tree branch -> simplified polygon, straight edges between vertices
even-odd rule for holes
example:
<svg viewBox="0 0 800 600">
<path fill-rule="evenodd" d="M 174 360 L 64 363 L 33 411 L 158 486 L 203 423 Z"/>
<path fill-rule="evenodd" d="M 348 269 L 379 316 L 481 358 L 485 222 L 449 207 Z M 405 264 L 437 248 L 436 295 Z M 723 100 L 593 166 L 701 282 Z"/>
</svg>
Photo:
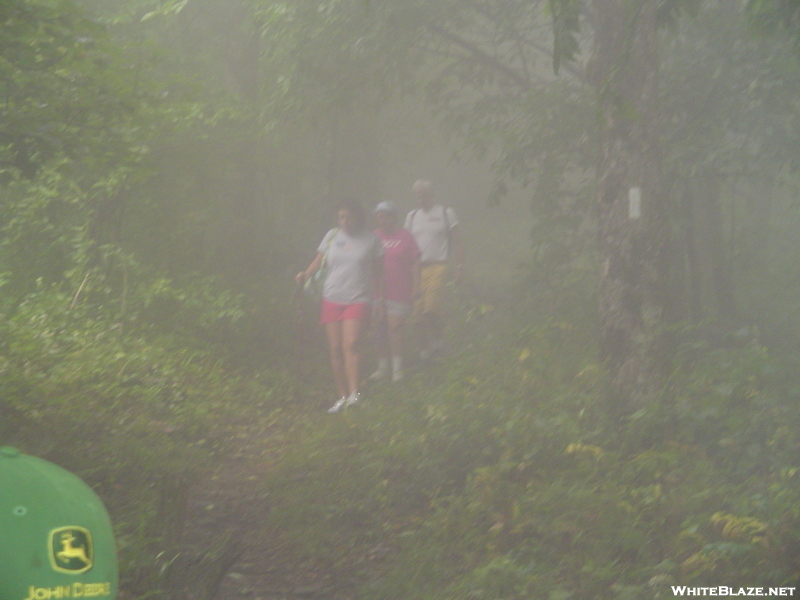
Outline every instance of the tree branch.
<svg viewBox="0 0 800 600">
<path fill-rule="evenodd" d="M 503 63 L 495 57 L 489 54 L 474 44 L 443 28 L 433 25 L 429 25 L 428 29 L 437 34 L 443 37 L 452 43 L 465 49 L 476 58 L 509 78 L 525 91 L 528 91 L 532 86 L 530 80 L 522 76 L 514 70 Z"/>
<path fill-rule="evenodd" d="M 530 90 L 533 86 L 529 78 L 524 76 L 474 44 L 458 35 L 438 26 L 429 25 L 428 29 L 467 51 L 480 61 L 505 75 L 526 91 Z M 552 51 L 547 49 L 544 45 L 512 34 L 511 36 L 517 41 L 527 45 L 546 56 L 552 58 Z M 585 73 L 572 63 L 561 64 L 563 70 L 567 71 L 583 83 L 588 83 Z"/>
<path fill-rule="evenodd" d="M 537 42 L 531 39 L 521 36 L 518 31 L 512 28 L 505 28 L 504 30 L 508 36 L 514 39 L 518 44 L 527 45 L 549 58 L 552 63 L 553 57 L 553 48 Z M 583 83 L 588 83 L 584 72 L 572 63 L 562 63 L 561 68 L 568 71 Z M 494 15 L 490 13 L 482 6 L 475 2 L 469 2 L 470 7 L 490 21 L 495 21 Z"/>
</svg>

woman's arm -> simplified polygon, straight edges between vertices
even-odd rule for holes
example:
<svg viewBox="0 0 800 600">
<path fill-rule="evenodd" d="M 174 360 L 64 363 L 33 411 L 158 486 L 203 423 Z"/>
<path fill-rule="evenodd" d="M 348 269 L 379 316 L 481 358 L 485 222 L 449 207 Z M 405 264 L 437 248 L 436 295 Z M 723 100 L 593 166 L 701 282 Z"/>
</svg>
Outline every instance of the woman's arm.
<svg viewBox="0 0 800 600">
<path fill-rule="evenodd" d="M 324 255 L 322 252 L 318 252 L 317 254 L 306 270 L 300 272 L 296 275 L 295 280 L 298 285 L 301 286 L 318 271 L 322 263 Z"/>
</svg>

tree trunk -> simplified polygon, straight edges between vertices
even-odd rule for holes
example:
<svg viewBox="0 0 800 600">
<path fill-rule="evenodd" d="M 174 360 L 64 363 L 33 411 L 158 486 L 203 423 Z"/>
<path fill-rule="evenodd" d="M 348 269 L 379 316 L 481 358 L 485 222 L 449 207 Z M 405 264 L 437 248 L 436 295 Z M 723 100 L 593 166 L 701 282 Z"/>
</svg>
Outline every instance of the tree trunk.
<svg viewBox="0 0 800 600">
<path fill-rule="evenodd" d="M 668 231 L 661 183 L 657 104 L 658 82 L 656 0 L 603 0 L 595 2 L 597 24 L 594 54 L 589 65 L 589 75 L 597 92 L 600 118 L 600 153 L 597 170 L 598 182 L 597 211 L 600 261 L 599 308 L 601 355 L 610 373 L 614 402 L 619 413 L 629 413 L 653 401 L 661 388 L 666 366 L 666 342 L 662 326 L 664 314 L 665 252 Z"/>
</svg>

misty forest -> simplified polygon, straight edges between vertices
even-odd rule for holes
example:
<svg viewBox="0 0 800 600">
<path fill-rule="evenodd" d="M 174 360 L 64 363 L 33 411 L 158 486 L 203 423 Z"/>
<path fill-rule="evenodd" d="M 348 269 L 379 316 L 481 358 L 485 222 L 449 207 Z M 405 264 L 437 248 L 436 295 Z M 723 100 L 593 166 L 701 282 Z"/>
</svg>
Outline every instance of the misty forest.
<svg viewBox="0 0 800 600">
<path fill-rule="evenodd" d="M 244 599 L 481 600 L 641 600 L 676 597 L 673 586 L 798 586 L 800 573 L 800 4 L 795 0 L 0 0 L 0 443 L 52 461 L 83 477 L 104 500 L 115 528 L 122 600 Z M 436 201 L 457 211 L 465 255 L 463 277 L 447 284 L 444 351 L 431 361 L 419 361 L 414 323 L 408 323 L 405 378 L 364 383 L 362 401 L 335 414 L 325 412 L 337 397 L 318 302 L 298 292 L 295 275 L 310 263 L 343 198 L 357 198 L 370 214 L 378 201 L 394 201 L 402 217 L 416 206 L 411 186 L 420 178 L 433 181 Z M 362 338 L 363 376 L 376 367 L 373 331 Z"/>
</svg>

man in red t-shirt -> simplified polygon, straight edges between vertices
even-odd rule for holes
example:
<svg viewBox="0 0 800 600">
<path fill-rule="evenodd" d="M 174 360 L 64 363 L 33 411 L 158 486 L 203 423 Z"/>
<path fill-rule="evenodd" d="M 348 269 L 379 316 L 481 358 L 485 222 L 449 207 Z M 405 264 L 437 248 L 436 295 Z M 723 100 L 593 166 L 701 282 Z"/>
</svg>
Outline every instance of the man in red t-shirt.
<svg viewBox="0 0 800 600">
<path fill-rule="evenodd" d="M 373 211 L 378 228 L 374 232 L 381 240 L 384 250 L 384 296 L 375 300 L 384 303 L 385 308 L 386 322 L 378 325 L 385 328 L 386 336 L 378 336 L 378 368 L 369 378 L 375 380 L 390 375 L 395 383 L 403 378 L 403 325 L 412 311 L 414 299 L 419 294 L 420 252 L 414 239 L 410 232 L 397 226 L 398 214 L 396 206 L 391 201 L 385 201 L 378 204 Z"/>
</svg>

